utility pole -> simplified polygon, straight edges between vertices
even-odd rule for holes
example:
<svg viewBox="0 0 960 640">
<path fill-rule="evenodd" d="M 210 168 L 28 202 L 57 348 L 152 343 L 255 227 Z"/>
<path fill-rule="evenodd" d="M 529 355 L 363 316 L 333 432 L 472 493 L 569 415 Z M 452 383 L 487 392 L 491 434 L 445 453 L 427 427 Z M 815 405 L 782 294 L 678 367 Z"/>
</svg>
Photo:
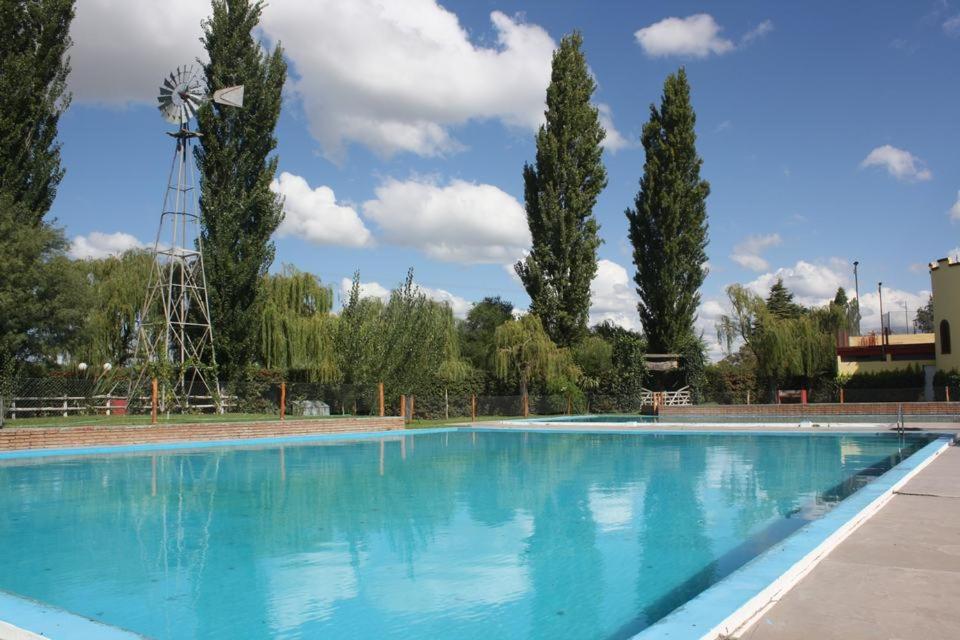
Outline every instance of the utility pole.
<svg viewBox="0 0 960 640">
<path fill-rule="evenodd" d="M 853 266 L 855 282 L 855 297 L 857 304 L 857 325 L 856 329 L 857 335 L 861 334 L 860 320 L 861 314 L 859 303 L 859 292 L 858 273 L 858 269 L 859 261 L 854 261 Z"/>
<path fill-rule="evenodd" d="M 883 354 L 885 360 L 886 353 L 885 349 L 886 343 L 886 331 L 884 327 L 884 321 L 882 299 L 882 282 L 878 282 L 879 305 L 880 309 L 880 316 L 881 342 Z"/>
<path fill-rule="evenodd" d="M 905 318 L 905 332 L 908 333 L 910 332 L 909 323 L 908 309 L 908 305 L 905 300 L 900 302 L 904 310 Z"/>
</svg>

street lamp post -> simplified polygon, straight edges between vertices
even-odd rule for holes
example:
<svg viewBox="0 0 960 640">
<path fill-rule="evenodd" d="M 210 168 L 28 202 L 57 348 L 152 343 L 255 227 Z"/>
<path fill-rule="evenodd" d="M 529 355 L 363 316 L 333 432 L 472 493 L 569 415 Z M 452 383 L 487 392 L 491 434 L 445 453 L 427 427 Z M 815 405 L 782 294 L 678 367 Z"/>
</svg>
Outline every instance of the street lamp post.
<svg viewBox="0 0 960 640">
<path fill-rule="evenodd" d="M 886 331 L 884 327 L 883 317 L 882 292 L 882 282 L 878 282 L 879 306 L 880 308 L 881 338 L 884 356 L 886 355 L 885 348 L 887 340 Z"/>
</svg>

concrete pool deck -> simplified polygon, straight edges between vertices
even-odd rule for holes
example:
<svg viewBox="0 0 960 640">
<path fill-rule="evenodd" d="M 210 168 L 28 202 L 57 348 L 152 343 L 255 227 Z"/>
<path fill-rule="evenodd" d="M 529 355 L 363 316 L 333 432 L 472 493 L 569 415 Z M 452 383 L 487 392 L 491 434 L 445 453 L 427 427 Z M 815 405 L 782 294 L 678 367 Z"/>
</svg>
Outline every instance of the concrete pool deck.
<svg viewBox="0 0 960 640">
<path fill-rule="evenodd" d="M 773 640 L 828 639 L 863 640 L 923 638 L 927 640 L 960 638 L 960 447 L 952 446 L 912 479 L 876 514 L 855 531 L 750 627 L 733 636 L 745 640 Z"/>
</svg>

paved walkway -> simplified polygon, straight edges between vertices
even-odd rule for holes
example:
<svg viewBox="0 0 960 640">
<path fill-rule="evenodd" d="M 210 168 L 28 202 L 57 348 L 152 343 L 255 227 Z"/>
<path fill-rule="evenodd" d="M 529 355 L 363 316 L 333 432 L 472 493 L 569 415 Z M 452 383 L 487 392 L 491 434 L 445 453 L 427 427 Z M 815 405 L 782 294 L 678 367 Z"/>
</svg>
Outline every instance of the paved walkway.
<svg viewBox="0 0 960 640">
<path fill-rule="evenodd" d="M 752 627 L 737 636 L 744 640 L 835 640 L 955 640 L 960 638 L 960 447 L 951 447 L 903 487 L 886 506 L 852 534 L 777 603 Z"/>
</svg>

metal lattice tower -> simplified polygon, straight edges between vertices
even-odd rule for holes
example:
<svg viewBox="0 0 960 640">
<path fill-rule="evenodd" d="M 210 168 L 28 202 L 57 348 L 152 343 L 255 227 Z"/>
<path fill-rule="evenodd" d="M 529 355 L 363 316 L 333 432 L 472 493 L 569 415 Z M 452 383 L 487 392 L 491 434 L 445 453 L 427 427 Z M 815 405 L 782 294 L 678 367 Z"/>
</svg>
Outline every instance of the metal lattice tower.
<svg viewBox="0 0 960 640">
<path fill-rule="evenodd" d="M 160 88 L 159 109 L 166 120 L 179 125 L 177 132 L 167 132 L 177 142 L 164 198 L 159 227 L 153 249 L 154 261 L 144 303 L 139 316 L 136 351 L 139 373 L 130 390 L 131 401 L 135 402 L 148 393 L 147 387 L 158 370 L 167 370 L 162 380 L 161 410 L 186 410 L 192 405 L 214 406 L 219 411 L 221 407 L 218 382 L 216 378 L 214 341 L 201 240 L 199 210 L 192 150 L 193 140 L 201 135 L 189 129 L 188 122 L 196 113 L 201 103 L 209 99 L 198 72 L 186 65 L 165 78 Z M 220 89 L 211 98 L 220 104 L 242 106 L 243 86 Z"/>
</svg>

